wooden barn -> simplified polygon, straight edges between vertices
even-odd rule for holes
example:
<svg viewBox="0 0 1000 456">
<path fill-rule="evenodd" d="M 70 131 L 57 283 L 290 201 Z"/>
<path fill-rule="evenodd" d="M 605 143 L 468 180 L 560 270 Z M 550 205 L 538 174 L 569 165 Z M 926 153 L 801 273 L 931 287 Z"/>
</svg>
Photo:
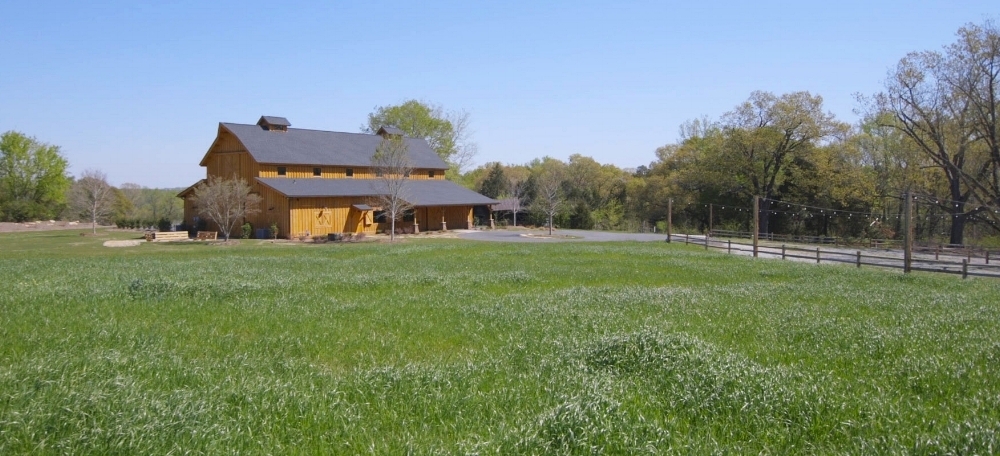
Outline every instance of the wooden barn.
<svg viewBox="0 0 1000 456">
<path fill-rule="evenodd" d="M 401 131 L 391 128 L 381 128 L 376 135 L 290 128 L 288 120 L 281 117 L 262 116 L 256 125 L 219 123 L 217 137 L 199 164 L 206 168 L 206 176 L 229 178 L 235 175 L 243 178 L 262 199 L 260 212 L 245 219 L 255 230 L 277 224 L 281 236 L 325 235 L 331 233 L 373 233 L 383 231 L 389 226 L 374 200 L 381 182 L 376 177 L 371 164 L 377 147 L 386 135 L 401 135 Z M 423 139 L 404 137 L 413 169 L 406 183 L 406 199 L 415 209 L 396 224 L 397 228 L 412 231 L 473 228 L 473 207 L 495 204 L 494 200 L 444 179 L 448 166 Z M 184 200 L 184 222 L 189 226 L 197 226 L 199 215 L 191 197 L 197 183 L 177 195 Z"/>
</svg>

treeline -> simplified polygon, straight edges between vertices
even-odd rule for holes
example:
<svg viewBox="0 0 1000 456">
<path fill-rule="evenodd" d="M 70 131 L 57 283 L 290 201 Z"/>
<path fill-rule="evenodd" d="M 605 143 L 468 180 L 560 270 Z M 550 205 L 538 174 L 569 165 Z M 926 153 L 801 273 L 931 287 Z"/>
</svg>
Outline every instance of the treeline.
<svg viewBox="0 0 1000 456">
<path fill-rule="evenodd" d="M 681 127 L 680 142 L 658 148 L 654 162 L 631 171 L 575 155 L 566 162 L 546 157 L 523 165 L 487 164 L 464 175 L 466 185 L 494 198 L 516 198 L 526 210 L 518 224 L 545 225 L 547 217 L 539 200 L 538 184 L 543 180 L 557 180 L 560 203 L 552 220 L 556 226 L 621 230 L 647 229 L 665 223 L 669 206 L 676 230 L 704 231 L 709 228 L 750 231 L 754 196 L 760 197 L 760 231 L 767 233 L 798 234 L 850 237 L 891 238 L 901 236 L 903 200 L 908 194 L 914 204 L 917 235 L 924 239 L 962 245 L 969 234 L 979 238 L 1000 233 L 1000 32 L 993 21 L 968 25 L 958 31 L 956 42 L 939 51 L 911 52 L 889 72 L 883 92 L 858 98 L 861 121 L 856 125 L 845 124 L 823 109 L 823 98 L 805 91 L 778 95 L 759 91 L 720 117 L 691 120 Z"/>
<path fill-rule="evenodd" d="M 176 196 L 180 189 L 153 189 L 130 183 L 123 184 L 117 188 L 108 184 L 106 174 L 96 170 L 86 170 L 78 179 L 68 173 L 68 162 L 61 154 L 59 146 L 47 144 L 16 131 L 9 131 L 0 136 L 0 222 L 21 222 L 56 219 L 63 220 L 80 220 L 103 225 L 115 224 L 121 227 L 133 228 L 159 226 L 169 226 L 183 217 L 183 202 Z"/>
<path fill-rule="evenodd" d="M 160 231 L 170 231 L 170 227 L 183 219 L 183 201 L 176 196 L 182 189 L 164 189 L 148 188 L 132 183 L 126 183 L 114 189 L 114 196 L 110 211 L 104 221 L 112 223 L 120 228 L 141 228 L 157 226 Z"/>
</svg>

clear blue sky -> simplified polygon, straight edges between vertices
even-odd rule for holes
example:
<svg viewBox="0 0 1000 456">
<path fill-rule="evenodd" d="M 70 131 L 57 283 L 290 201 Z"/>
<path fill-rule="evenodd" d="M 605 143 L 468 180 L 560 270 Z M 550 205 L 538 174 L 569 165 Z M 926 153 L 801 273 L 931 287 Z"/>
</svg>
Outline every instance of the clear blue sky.
<svg viewBox="0 0 1000 456">
<path fill-rule="evenodd" d="M 90 167 L 105 171 L 114 185 L 129 182 L 151 187 L 186 187 L 205 175 L 198 163 L 214 139 L 219 121 L 253 123 L 262 115 L 286 116 L 295 127 L 356 132 L 373 108 L 414 98 L 469 112 L 480 151 L 477 162 L 523 163 L 546 154 L 564 160 L 575 152 L 625 168 L 650 163 L 657 147 L 675 141 L 680 123 L 703 116 L 718 117 L 759 89 L 777 93 L 804 90 L 823 96 L 826 108 L 843 121 L 856 122 L 854 94 L 878 92 L 888 69 L 909 51 L 936 50 L 953 41 L 958 27 L 1000 15 L 1000 1 L 677 2 L 514 1 L 483 5 L 478 2 L 325 2 L 271 1 L 61 2 L 0 0 L 0 131 L 17 130 L 61 147 L 75 175 Z"/>
</svg>

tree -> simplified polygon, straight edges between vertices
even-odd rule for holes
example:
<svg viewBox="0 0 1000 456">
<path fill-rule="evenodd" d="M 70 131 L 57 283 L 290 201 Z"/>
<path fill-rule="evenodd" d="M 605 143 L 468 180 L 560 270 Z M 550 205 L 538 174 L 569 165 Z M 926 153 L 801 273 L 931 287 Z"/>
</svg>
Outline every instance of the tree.
<svg viewBox="0 0 1000 456">
<path fill-rule="evenodd" d="M 401 138 L 389 136 L 381 141 L 372 159 L 372 167 L 377 177 L 374 186 L 376 204 L 390 221 L 390 241 L 394 240 L 396 220 L 401 219 L 405 213 L 413 208 L 412 204 L 408 201 L 407 181 L 413 168 L 405 141 Z"/>
<path fill-rule="evenodd" d="M 865 100 L 869 116 L 879 120 L 883 126 L 898 130 L 928 159 L 946 181 L 946 194 L 934 198 L 951 217 L 950 244 L 962 244 L 966 222 L 980 213 L 994 215 L 981 204 L 1000 205 L 1000 160 L 994 160 L 997 137 L 997 86 L 1000 81 L 1000 34 L 988 23 L 985 28 L 970 26 L 959 31 L 960 40 L 944 53 L 932 51 L 910 53 L 888 74 L 885 91 Z"/>
<path fill-rule="evenodd" d="M 445 112 L 441 106 L 415 100 L 409 100 L 399 105 L 376 107 L 374 112 L 369 114 L 367 124 L 361 127 L 362 132 L 373 134 L 382 126 L 391 126 L 400 129 L 409 137 L 425 139 L 440 158 L 450 164 L 452 177 L 456 176 L 465 168 L 469 166 L 478 150 L 478 146 L 471 140 L 469 114 L 465 112 Z"/>
<path fill-rule="evenodd" d="M 975 190 L 980 201 L 993 206 L 1000 206 L 1000 29 L 995 22 L 988 20 L 982 25 L 969 24 L 958 31 L 958 41 L 946 48 L 946 70 L 942 74 L 942 79 L 965 103 L 969 118 L 968 123 L 973 132 L 979 147 L 988 157 L 979 173 L 962 173 L 964 177 Z"/>
<path fill-rule="evenodd" d="M 719 152 L 720 165 L 735 179 L 735 190 L 746 197 L 759 196 L 765 198 L 761 208 L 760 232 L 768 232 L 770 216 L 769 205 L 787 176 L 787 165 L 795 159 L 805 159 L 819 141 L 847 129 L 846 125 L 836 122 L 833 115 L 823 111 L 822 97 L 803 92 L 785 94 L 779 97 L 767 92 L 755 91 L 747 101 L 723 116 L 721 123 L 722 131 L 722 148 Z"/>
<path fill-rule="evenodd" d="M 551 236 L 553 228 L 553 220 L 561 207 L 563 200 L 562 186 L 563 180 L 562 178 L 564 165 L 556 160 L 546 157 L 542 162 L 542 168 L 538 176 L 536 186 L 537 194 L 533 204 L 534 208 L 546 216 L 549 233 Z"/>
<path fill-rule="evenodd" d="M 116 193 L 114 188 L 107 181 L 107 176 L 104 172 L 94 169 L 85 170 L 80 178 L 73 183 L 71 194 L 71 205 L 78 213 L 86 215 L 92 221 L 92 232 L 96 234 L 96 227 L 99 220 L 103 220 L 110 214 L 114 204 Z"/>
<path fill-rule="evenodd" d="M 193 192 L 193 202 L 199 213 L 216 224 L 223 235 L 225 240 L 228 241 L 231 233 L 237 225 L 242 223 L 246 217 L 258 213 L 261 200 L 260 194 L 252 193 L 252 189 L 246 181 L 234 175 L 233 178 L 226 179 L 211 175 L 207 181 L 196 186 Z"/>
<path fill-rule="evenodd" d="M 65 208 L 66 194 L 72 179 L 65 173 L 69 163 L 61 156 L 58 146 L 42 143 L 33 138 L 15 131 L 9 131 L 0 136 L 0 216 L 4 220 L 21 222 L 32 219 L 42 219 L 53 218 Z"/>
<path fill-rule="evenodd" d="M 510 201 L 510 208 L 512 212 L 513 220 L 513 226 L 517 227 L 517 213 L 521 211 L 526 199 L 526 195 L 529 189 L 529 185 L 533 185 L 533 182 L 518 175 L 512 175 L 507 178 L 507 192 L 501 197 Z"/>
<path fill-rule="evenodd" d="M 495 162 L 488 175 L 479 188 L 479 192 L 485 196 L 496 199 L 500 197 L 507 189 L 508 184 L 504 172 L 503 168 L 499 162 Z"/>
</svg>

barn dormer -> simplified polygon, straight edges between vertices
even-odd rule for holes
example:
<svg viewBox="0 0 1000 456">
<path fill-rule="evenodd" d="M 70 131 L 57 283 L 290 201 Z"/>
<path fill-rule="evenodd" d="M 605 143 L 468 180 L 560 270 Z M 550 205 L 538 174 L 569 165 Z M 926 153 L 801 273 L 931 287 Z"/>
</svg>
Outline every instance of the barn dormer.
<svg viewBox="0 0 1000 456">
<path fill-rule="evenodd" d="M 267 116 L 262 116 L 256 124 L 263 129 L 269 131 L 280 131 L 285 132 L 290 125 L 290 123 L 285 117 Z"/>
<path fill-rule="evenodd" d="M 383 126 L 375 133 L 383 138 L 398 137 L 402 137 L 406 134 L 400 129 L 395 127 L 389 126 Z"/>
</svg>

